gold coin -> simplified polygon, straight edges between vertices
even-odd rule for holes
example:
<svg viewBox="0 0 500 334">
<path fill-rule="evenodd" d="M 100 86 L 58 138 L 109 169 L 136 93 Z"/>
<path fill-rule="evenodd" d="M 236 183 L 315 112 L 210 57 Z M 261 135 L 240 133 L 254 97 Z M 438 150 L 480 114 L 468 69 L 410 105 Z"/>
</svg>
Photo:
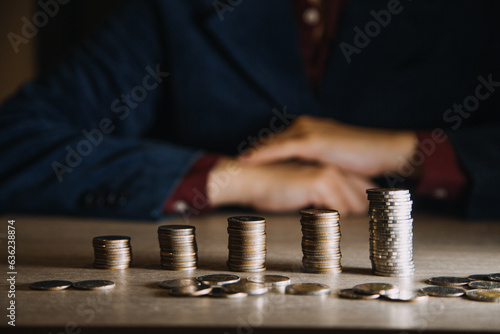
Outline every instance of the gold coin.
<svg viewBox="0 0 500 334">
<path fill-rule="evenodd" d="M 287 294 L 302 295 L 323 295 L 327 294 L 331 292 L 331 288 L 327 285 L 318 283 L 298 283 L 296 284 L 288 285 L 285 290 Z"/>
<path fill-rule="evenodd" d="M 372 295 L 366 294 L 360 294 L 356 293 L 353 289 L 344 289 L 339 291 L 338 295 L 342 298 L 351 299 L 364 299 L 368 300 L 372 299 L 376 299 L 380 297 L 380 294 L 370 294 Z"/>
<path fill-rule="evenodd" d="M 468 291 L 466 295 L 468 299 L 472 299 L 477 301 L 490 302 L 500 302 L 500 289 L 494 289 L 492 290 L 474 290 Z"/>
<path fill-rule="evenodd" d="M 367 283 L 363 284 L 360 284 L 353 287 L 353 291 L 360 294 L 364 294 L 371 295 L 375 294 L 386 295 L 390 295 L 395 294 L 399 292 L 399 288 L 396 286 L 392 284 L 386 283 Z"/>
</svg>

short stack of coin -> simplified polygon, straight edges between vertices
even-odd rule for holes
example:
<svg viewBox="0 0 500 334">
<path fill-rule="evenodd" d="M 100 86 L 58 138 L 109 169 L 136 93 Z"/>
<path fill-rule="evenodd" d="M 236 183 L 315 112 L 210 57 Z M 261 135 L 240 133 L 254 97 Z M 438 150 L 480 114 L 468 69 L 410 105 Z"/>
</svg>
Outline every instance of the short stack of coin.
<svg viewBox="0 0 500 334">
<path fill-rule="evenodd" d="M 320 209 L 308 209 L 301 211 L 301 221 L 303 237 L 302 238 L 303 264 L 305 271 L 311 273 L 338 273 L 342 272 L 341 261 L 340 240 L 341 236 L 339 222 L 340 217 L 338 211 L 334 210 Z"/>
<path fill-rule="evenodd" d="M 228 218 L 228 244 L 229 254 L 227 264 L 229 270 L 241 272 L 260 272 L 265 270 L 265 263 L 267 251 L 266 248 L 266 223 L 265 218 L 249 216 L 237 216 Z"/>
<path fill-rule="evenodd" d="M 187 225 L 163 225 L 158 227 L 158 235 L 160 248 L 161 262 L 162 268 L 170 270 L 192 270 L 197 268 L 197 263 L 198 259 L 197 252 L 197 245 L 195 235 L 195 227 Z"/>
<path fill-rule="evenodd" d="M 368 189 L 367 193 L 370 203 L 369 208 L 370 228 L 370 257 L 372 264 L 373 273 L 377 275 L 386 276 L 408 277 L 414 275 L 413 248 L 413 220 L 411 216 L 412 204 L 409 191 L 404 189 L 388 189 L 381 188 L 377 189 Z"/>
<path fill-rule="evenodd" d="M 94 267 L 101 269 L 124 269 L 129 267 L 132 259 L 130 237 L 124 236 L 101 236 L 93 238 L 93 245 L 95 257 L 94 263 Z"/>
</svg>

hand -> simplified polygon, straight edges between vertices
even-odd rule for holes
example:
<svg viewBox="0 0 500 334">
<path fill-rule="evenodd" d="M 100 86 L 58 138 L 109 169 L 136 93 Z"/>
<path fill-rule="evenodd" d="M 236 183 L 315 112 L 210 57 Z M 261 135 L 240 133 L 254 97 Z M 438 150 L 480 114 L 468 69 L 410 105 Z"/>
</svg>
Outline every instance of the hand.
<svg viewBox="0 0 500 334">
<path fill-rule="evenodd" d="M 386 172 L 397 172 L 399 165 L 411 157 L 415 153 L 417 139 L 415 133 L 411 131 L 405 131 L 374 129 L 348 125 L 330 119 L 301 116 L 294 121 L 289 127 L 282 132 L 275 135 L 269 143 L 258 145 L 239 158 L 241 162 L 256 165 L 291 159 L 298 159 L 320 163 L 338 168 L 345 172 L 354 173 L 369 177 L 379 176 Z"/>
<path fill-rule="evenodd" d="M 208 198 L 212 206 L 236 205 L 253 207 L 258 210 L 271 211 L 293 211 L 308 207 L 336 209 L 344 215 L 352 213 L 366 213 L 368 206 L 365 190 L 376 186 L 366 178 L 352 174 L 343 173 L 337 168 L 315 164 L 291 163 L 292 162 L 255 165 L 241 164 L 234 159 L 223 158 L 208 175 Z M 224 186 L 220 186 L 217 180 L 221 178 L 225 179 Z M 228 170 L 237 171 L 230 176 L 228 181 Z"/>
</svg>

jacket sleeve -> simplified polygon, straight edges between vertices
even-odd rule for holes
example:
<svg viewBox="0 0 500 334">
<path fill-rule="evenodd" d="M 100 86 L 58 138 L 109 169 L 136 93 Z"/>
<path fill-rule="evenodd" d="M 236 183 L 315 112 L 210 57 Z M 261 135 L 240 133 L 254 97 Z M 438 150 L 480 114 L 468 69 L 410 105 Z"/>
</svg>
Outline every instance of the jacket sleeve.
<svg viewBox="0 0 500 334">
<path fill-rule="evenodd" d="M 456 131 L 446 131 L 463 168 L 468 175 L 471 182 L 471 188 L 468 195 L 467 204 L 465 208 L 467 217 L 473 219 L 498 219 L 498 204 L 500 201 L 500 176 L 498 164 L 500 161 L 500 130 L 499 125 L 495 124 L 478 126 L 458 128 Z"/>
<path fill-rule="evenodd" d="M 153 124 L 169 80 L 161 24 L 154 1 L 133 1 L 112 16 L 96 37 L 82 44 L 57 67 L 45 75 L 26 85 L 0 109 L 0 210 L 4 213 L 66 214 L 138 219 L 157 219 L 161 217 L 166 200 L 187 171 L 203 152 L 188 148 L 141 138 Z"/>
</svg>

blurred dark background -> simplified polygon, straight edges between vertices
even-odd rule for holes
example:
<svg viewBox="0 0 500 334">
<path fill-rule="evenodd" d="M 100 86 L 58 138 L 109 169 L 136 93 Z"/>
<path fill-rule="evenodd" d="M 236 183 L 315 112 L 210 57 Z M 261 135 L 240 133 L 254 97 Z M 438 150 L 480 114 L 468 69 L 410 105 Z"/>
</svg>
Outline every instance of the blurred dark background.
<svg viewBox="0 0 500 334">
<path fill-rule="evenodd" d="M 51 67 L 64 57 L 74 44 L 92 34 L 109 14 L 114 9 L 126 0 L 107 0 L 103 1 L 93 0 L 60 0 L 63 4 L 59 4 L 58 0 L 0 0 L 0 31 L 1 35 L 0 50 L 0 103 L 17 90 L 20 84 L 33 77 L 38 73 Z M 26 24 L 25 21 L 34 22 L 34 15 L 42 20 L 45 14 L 48 19 L 46 24 L 42 25 L 34 37 L 27 38 L 23 33 L 23 28 Z M 12 41 L 15 35 L 23 39 L 23 43 L 17 44 L 17 53 Z M 55 11 L 56 3 L 58 7 L 58 13 L 50 16 L 44 8 L 50 8 Z"/>
</svg>

